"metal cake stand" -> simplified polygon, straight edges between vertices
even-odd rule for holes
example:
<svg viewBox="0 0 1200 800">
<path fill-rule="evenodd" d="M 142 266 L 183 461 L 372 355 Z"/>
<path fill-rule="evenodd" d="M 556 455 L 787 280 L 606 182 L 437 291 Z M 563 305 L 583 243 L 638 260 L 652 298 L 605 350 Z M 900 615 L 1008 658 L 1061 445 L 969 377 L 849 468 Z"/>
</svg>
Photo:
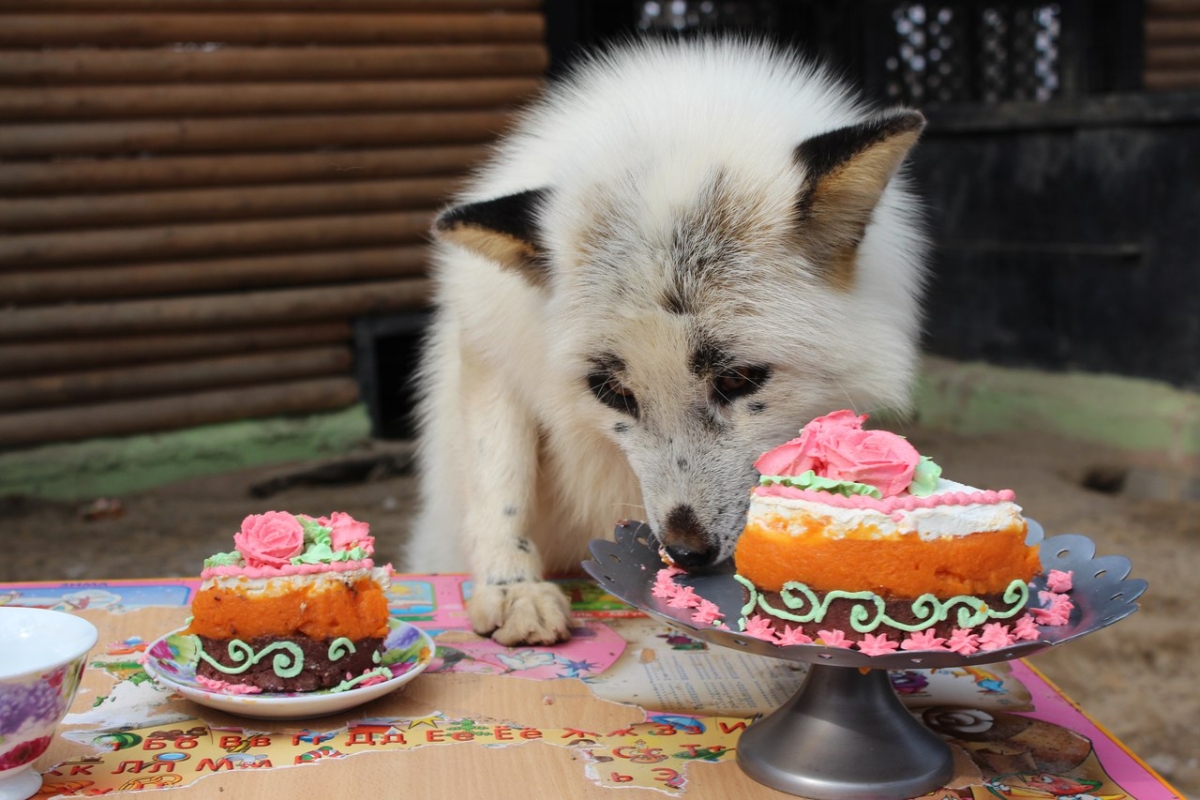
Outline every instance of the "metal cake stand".
<svg viewBox="0 0 1200 800">
<path fill-rule="evenodd" d="M 657 573 L 664 565 L 649 527 L 637 521 L 617 526 L 614 541 L 594 540 L 589 548 L 593 558 L 582 565 L 606 592 L 702 641 L 755 654 L 811 664 L 806 679 L 794 696 L 775 711 L 752 724 L 739 739 L 737 761 L 752 779 L 781 791 L 818 800 L 898 800 L 920 796 L 943 786 L 954 774 L 950 746 L 909 714 L 892 687 L 886 670 L 948 668 L 998 662 L 1028 656 L 1111 625 L 1138 610 L 1136 600 L 1148 586 L 1144 580 L 1127 578 L 1132 566 L 1127 558 L 1116 556 L 1095 557 L 1095 546 L 1088 537 L 1072 533 L 1043 540 L 1042 526 L 1029 519 L 1029 543 L 1039 543 L 1044 572 L 1054 569 L 1074 572 L 1072 597 L 1075 607 L 1068 625 L 1040 628 L 1042 638 L 967 656 L 941 651 L 909 651 L 877 656 L 817 644 L 778 646 L 735 631 L 745 599 L 743 587 L 733 579 L 731 564 L 713 573 L 675 576 L 677 581 L 718 606 L 730 630 L 693 624 L 690 609 L 673 609 L 651 594 Z M 1045 587 L 1043 576 L 1032 582 L 1031 604 Z"/>
</svg>

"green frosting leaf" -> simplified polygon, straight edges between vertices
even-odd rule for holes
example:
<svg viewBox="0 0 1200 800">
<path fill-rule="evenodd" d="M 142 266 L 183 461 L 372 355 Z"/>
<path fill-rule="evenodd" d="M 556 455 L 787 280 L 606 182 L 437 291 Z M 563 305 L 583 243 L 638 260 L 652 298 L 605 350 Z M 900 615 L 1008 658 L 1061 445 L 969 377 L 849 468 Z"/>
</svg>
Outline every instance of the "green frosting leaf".
<svg viewBox="0 0 1200 800">
<path fill-rule="evenodd" d="M 365 559 L 368 554 L 362 547 L 355 547 L 349 550 L 333 550 L 326 536 L 325 541 L 318 541 L 311 544 L 299 555 L 291 559 L 292 565 L 357 561 Z"/>
<path fill-rule="evenodd" d="M 321 544 L 328 546 L 331 544 L 331 530 L 321 525 L 311 518 L 304 516 L 296 516 L 304 531 L 304 540 L 306 545 Z"/>
<path fill-rule="evenodd" d="M 932 459 L 926 456 L 921 456 L 914 473 L 913 479 L 908 488 L 909 493 L 915 496 L 922 497 L 932 495 L 936 489 L 942 470 Z"/>
<path fill-rule="evenodd" d="M 307 547 L 302 554 L 291 559 L 292 565 L 327 563 L 337 560 L 336 555 L 327 542 L 316 542 Z"/>
<path fill-rule="evenodd" d="M 759 482 L 763 485 L 779 484 L 799 489 L 822 491 L 846 496 L 863 495 L 882 500 L 882 492 L 876 487 L 855 482 L 838 480 L 817 476 L 812 469 L 801 474 L 793 476 L 762 476 Z"/>
<path fill-rule="evenodd" d="M 335 561 L 354 561 L 361 560 L 367 557 L 366 551 L 361 547 L 357 546 L 348 550 L 341 550 L 335 551 L 331 559 Z"/>
<path fill-rule="evenodd" d="M 202 565 L 206 568 L 210 568 L 224 566 L 237 566 L 241 564 L 241 555 L 236 551 L 221 553 L 217 553 L 205 559 Z"/>
</svg>

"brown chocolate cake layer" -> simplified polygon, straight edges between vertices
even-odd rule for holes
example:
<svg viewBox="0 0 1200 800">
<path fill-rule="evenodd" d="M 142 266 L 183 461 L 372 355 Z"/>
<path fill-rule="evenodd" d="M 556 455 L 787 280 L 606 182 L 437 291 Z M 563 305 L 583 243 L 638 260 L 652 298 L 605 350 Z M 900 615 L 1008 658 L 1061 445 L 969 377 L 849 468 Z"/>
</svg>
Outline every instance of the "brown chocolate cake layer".
<svg viewBox="0 0 1200 800">
<path fill-rule="evenodd" d="M 382 652 L 383 638 L 370 638 L 354 640 L 354 653 L 344 653 L 348 648 L 341 648 L 344 655 L 332 662 L 328 657 L 331 640 L 318 640 L 298 635 L 291 637 L 255 637 L 245 641 L 256 655 L 277 642 L 291 642 L 303 651 L 303 666 L 299 673 L 291 677 L 281 677 L 275 672 L 274 663 L 277 656 L 285 662 L 285 668 L 293 664 L 292 656 L 288 649 L 276 648 L 241 673 L 234 674 L 226 673 L 201 658 L 196 669 L 198 675 L 215 680 L 258 687 L 265 692 L 304 692 L 330 688 L 378 666 L 373 654 Z M 229 646 L 232 640 L 197 637 L 208 657 L 223 665 L 236 668 L 244 663 L 231 656 Z"/>
<path fill-rule="evenodd" d="M 865 605 L 862 601 L 835 599 L 830 603 L 826 614 L 821 622 L 806 623 L 802 625 L 805 634 L 816 639 L 818 630 L 841 630 L 849 641 L 860 641 L 867 635 L 855 631 L 851 624 L 850 615 L 853 607 Z M 900 599 L 885 600 L 885 613 L 891 619 L 903 624 L 911 625 L 924 621 L 911 611 L 914 599 Z M 935 624 L 931 628 L 937 636 L 948 638 L 957 627 L 959 605 L 950 610 L 948 618 Z M 884 622 L 871 635 L 887 634 L 892 640 L 899 640 L 911 634 L 907 631 L 893 627 Z M 783 634 L 785 627 L 797 628 L 797 623 L 769 615 L 759 607 L 755 611 L 770 620 L 774 629 Z M 788 610 L 779 592 L 764 591 L 760 589 L 760 593 L 772 608 Z M 1007 607 L 1002 592 L 978 596 L 990 607 L 1002 609 Z M 875 612 L 874 603 L 866 605 L 873 618 Z M 1010 624 L 1018 618 L 1018 614 L 1003 622 Z M 823 601 L 826 593 L 816 592 L 817 597 Z M 749 600 L 749 592 L 744 596 Z"/>
</svg>

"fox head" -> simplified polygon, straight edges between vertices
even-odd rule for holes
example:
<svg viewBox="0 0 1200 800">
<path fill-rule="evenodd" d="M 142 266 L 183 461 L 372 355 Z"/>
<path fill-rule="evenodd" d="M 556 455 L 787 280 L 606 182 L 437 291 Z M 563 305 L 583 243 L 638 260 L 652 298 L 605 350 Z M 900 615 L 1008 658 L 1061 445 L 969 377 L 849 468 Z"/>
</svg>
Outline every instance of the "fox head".
<svg viewBox="0 0 1200 800">
<path fill-rule="evenodd" d="M 648 147 L 646 153 L 563 171 L 559 181 L 452 206 L 435 220 L 436 236 L 489 258 L 526 279 L 540 297 L 556 369 L 565 369 L 572 389 L 563 412 L 588 420 L 623 451 L 640 484 L 646 520 L 677 564 L 700 568 L 729 558 L 744 527 L 750 489 L 758 480 L 752 463 L 761 452 L 796 435 L 809 419 L 839 408 L 905 408 L 915 365 L 924 243 L 915 202 L 896 175 L 925 122 L 915 110 L 871 114 L 793 141 L 780 134 L 761 143 L 721 141 L 717 132 L 696 146 Z"/>
</svg>

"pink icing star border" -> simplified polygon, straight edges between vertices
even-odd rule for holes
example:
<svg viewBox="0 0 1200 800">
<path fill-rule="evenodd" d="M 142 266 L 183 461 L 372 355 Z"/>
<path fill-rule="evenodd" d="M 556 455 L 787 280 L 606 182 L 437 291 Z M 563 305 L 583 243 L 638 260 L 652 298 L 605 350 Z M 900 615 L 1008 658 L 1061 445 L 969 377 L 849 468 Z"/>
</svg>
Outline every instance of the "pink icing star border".
<svg viewBox="0 0 1200 800">
<path fill-rule="evenodd" d="M 196 681 L 205 689 L 211 692 L 222 694 L 231 694 L 238 695 L 263 693 L 262 689 L 256 686 L 241 684 L 236 684 L 206 677 L 207 676 L 197 674 L 195 677 Z"/>
<path fill-rule="evenodd" d="M 684 574 L 684 570 L 673 566 L 661 568 L 656 575 L 655 583 L 651 590 L 653 596 L 666 600 L 666 605 L 672 608 L 687 609 L 696 609 L 691 618 L 696 625 L 727 629 L 719 609 L 715 604 L 695 594 L 694 589 L 680 585 L 674 579 L 676 575 Z"/>
<path fill-rule="evenodd" d="M 311 564 L 288 565 L 281 567 L 273 567 L 221 566 L 205 568 L 200 577 L 204 580 L 211 578 L 225 576 L 231 577 L 268 578 L 308 575 L 333 572 L 347 572 L 359 570 L 370 570 L 376 565 L 372 558 L 362 560 Z"/>
</svg>

